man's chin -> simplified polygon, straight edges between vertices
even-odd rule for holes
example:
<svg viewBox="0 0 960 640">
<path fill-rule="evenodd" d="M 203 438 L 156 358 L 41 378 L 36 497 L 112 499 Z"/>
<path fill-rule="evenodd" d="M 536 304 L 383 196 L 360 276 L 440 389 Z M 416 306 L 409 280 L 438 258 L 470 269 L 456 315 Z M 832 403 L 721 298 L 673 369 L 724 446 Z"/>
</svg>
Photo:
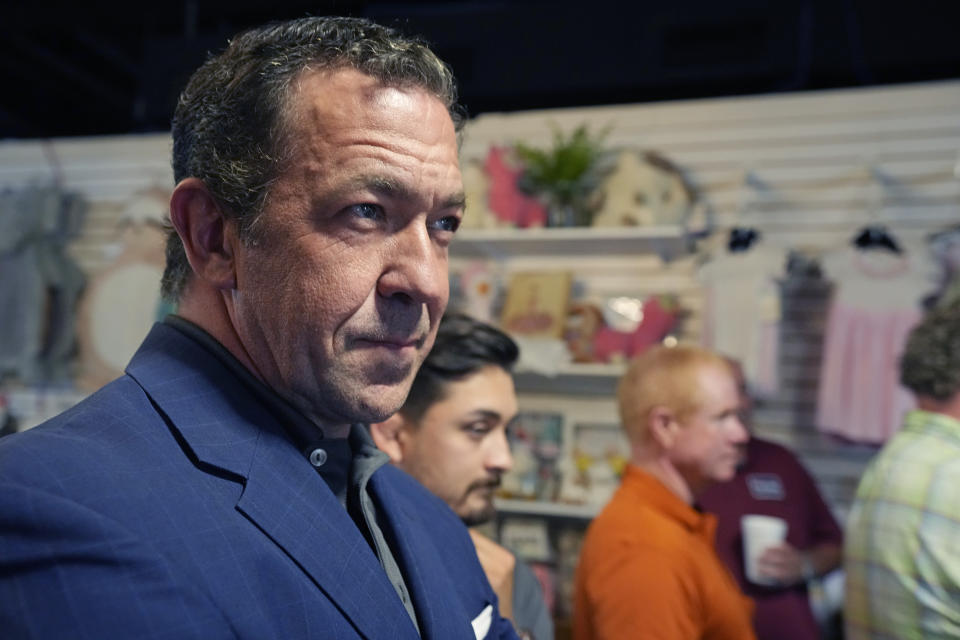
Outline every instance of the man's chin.
<svg viewBox="0 0 960 640">
<path fill-rule="evenodd" d="M 409 390 L 409 384 L 404 383 L 393 386 L 382 386 L 368 397 L 359 400 L 356 418 L 352 421 L 368 423 L 380 422 L 395 414 L 401 408 Z"/>
<path fill-rule="evenodd" d="M 736 476 L 738 468 L 732 465 L 716 473 L 713 479 L 714 482 L 728 482 L 733 480 Z"/>
<path fill-rule="evenodd" d="M 492 501 L 483 507 L 470 510 L 464 513 L 459 514 L 462 521 L 468 527 L 476 526 L 487 523 L 494 518 L 496 514 L 496 510 Z"/>
</svg>

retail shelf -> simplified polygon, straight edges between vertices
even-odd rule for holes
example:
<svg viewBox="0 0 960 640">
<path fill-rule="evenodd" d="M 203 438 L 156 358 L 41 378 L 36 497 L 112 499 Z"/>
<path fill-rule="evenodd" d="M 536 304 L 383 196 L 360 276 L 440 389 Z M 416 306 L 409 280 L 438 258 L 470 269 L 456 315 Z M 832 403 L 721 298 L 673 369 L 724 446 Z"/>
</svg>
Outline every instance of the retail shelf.
<svg viewBox="0 0 960 640">
<path fill-rule="evenodd" d="M 548 373 L 529 371 L 521 371 L 521 373 L 528 373 L 534 375 L 541 375 L 545 377 L 557 378 L 564 377 L 577 377 L 600 378 L 610 377 L 617 378 L 625 372 L 625 364 L 621 363 L 567 363 L 557 368 L 556 372 Z"/>
<path fill-rule="evenodd" d="M 451 246 L 451 256 L 467 258 L 491 258 L 496 259 L 526 256 L 600 255 L 629 255 L 645 253 L 655 253 L 666 259 L 673 258 L 686 250 L 687 236 L 683 229 L 677 226 L 649 226 L 645 227 L 586 227 L 510 229 L 466 229 L 459 232 Z"/>
<path fill-rule="evenodd" d="M 524 515 L 559 518 L 569 518 L 590 520 L 598 514 L 603 505 L 589 504 L 572 504 L 557 502 L 509 499 L 497 498 L 495 502 L 497 510 L 500 515 Z"/>
<path fill-rule="evenodd" d="M 625 365 L 620 363 L 572 363 L 564 365 L 549 373 L 520 369 L 515 371 L 515 379 L 518 390 L 530 392 L 566 393 L 595 395 L 596 394 L 612 394 L 619 379 L 625 371 Z"/>
</svg>

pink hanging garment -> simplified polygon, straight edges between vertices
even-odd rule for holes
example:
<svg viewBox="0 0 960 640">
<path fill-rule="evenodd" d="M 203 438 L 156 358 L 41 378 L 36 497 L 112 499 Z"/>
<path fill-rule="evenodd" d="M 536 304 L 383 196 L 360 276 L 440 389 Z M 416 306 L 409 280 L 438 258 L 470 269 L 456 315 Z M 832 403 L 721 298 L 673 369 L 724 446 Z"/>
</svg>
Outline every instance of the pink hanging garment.
<svg viewBox="0 0 960 640">
<path fill-rule="evenodd" d="M 921 317 L 920 301 L 931 288 L 936 271 L 926 255 L 897 254 L 886 250 L 846 248 L 824 257 L 823 269 L 827 278 L 834 282 L 835 288 L 827 319 L 819 384 L 816 423 L 820 431 L 856 442 L 880 445 L 899 429 L 904 413 L 914 407 L 913 395 L 899 384 L 899 359 L 908 334 Z"/>
</svg>

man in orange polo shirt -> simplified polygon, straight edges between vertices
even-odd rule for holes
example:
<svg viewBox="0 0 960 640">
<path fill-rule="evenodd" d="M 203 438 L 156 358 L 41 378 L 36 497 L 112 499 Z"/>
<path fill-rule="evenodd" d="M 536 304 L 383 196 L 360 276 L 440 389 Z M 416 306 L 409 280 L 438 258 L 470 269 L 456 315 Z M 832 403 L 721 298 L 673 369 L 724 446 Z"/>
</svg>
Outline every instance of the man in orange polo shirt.
<svg viewBox="0 0 960 640">
<path fill-rule="evenodd" d="M 729 364 L 718 354 L 693 346 L 654 347 L 632 361 L 619 386 L 618 398 L 621 421 L 631 444 L 631 460 L 618 491 L 588 529 L 577 568 L 574 608 L 574 640 L 645 639 L 672 640 L 747 640 L 755 638 L 751 623 L 752 603 L 741 592 L 714 550 L 715 518 L 694 508 L 695 497 L 709 485 L 734 478 L 738 456 L 737 447 L 749 438 L 738 416 L 739 394 Z"/>
</svg>

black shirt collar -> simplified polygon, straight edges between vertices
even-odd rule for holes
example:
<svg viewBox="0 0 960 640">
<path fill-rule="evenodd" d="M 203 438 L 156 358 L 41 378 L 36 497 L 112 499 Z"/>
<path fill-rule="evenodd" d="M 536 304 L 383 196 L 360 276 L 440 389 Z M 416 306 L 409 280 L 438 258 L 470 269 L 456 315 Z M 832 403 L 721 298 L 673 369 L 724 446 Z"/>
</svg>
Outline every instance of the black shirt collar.
<svg viewBox="0 0 960 640">
<path fill-rule="evenodd" d="M 170 314 L 164 319 L 164 323 L 190 337 L 208 351 L 239 379 L 277 419 L 301 454 L 310 461 L 340 500 L 344 504 L 347 486 L 355 486 L 365 490 L 366 483 L 376 470 L 388 462 L 390 458 L 377 448 L 366 425 L 356 424 L 351 426 L 348 438 L 325 438 L 322 428 L 291 405 L 254 375 L 216 339 L 199 326 L 179 316 Z M 323 459 L 322 463 L 316 464 L 319 458 Z M 318 456 L 318 450 L 323 450 L 322 454 Z"/>
<path fill-rule="evenodd" d="M 197 342 L 219 360 L 227 368 L 275 415 L 299 450 L 307 455 L 320 442 L 324 440 L 323 429 L 308 418 L 260 380 L 216 339 L 199 326 L 179 316 L 171 314 L 165 317 L 163 322 L 185 334 Z"/>
</svg>

